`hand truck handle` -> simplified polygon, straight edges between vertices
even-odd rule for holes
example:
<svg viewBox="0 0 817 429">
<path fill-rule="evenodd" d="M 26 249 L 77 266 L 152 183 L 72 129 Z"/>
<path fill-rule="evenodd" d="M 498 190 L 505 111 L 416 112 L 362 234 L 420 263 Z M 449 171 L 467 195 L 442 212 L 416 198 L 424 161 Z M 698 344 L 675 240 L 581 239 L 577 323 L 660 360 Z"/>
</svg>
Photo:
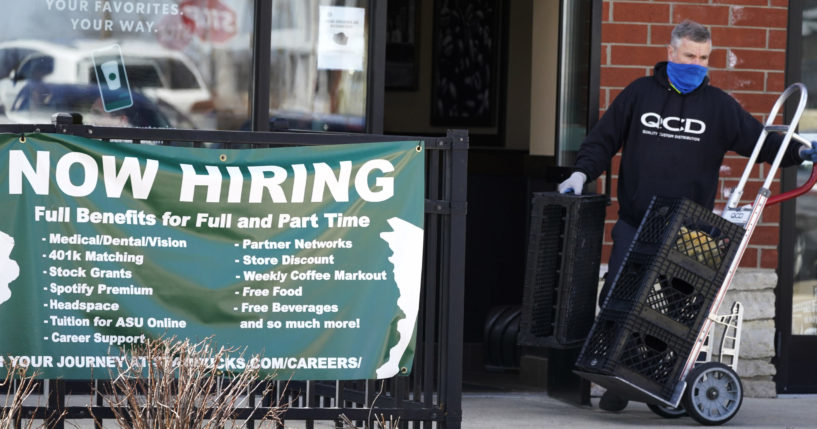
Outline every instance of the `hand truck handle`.
<svg viewBox="0 0 817 429">
<path fill-rule="evenodd" d="M 797 135 L 794 131 L 806 106 L 808 95 L 805 85 L 801 83 L 795 83 L 786 88 L 775 103 L 759 136 L 756 144 L 741 178 L 737 186 L 727 202 L 727 209 L 734 209 L 738 207 L 745 186 L 751 173 L 752 167 L 756 162 L 767 136 L 769 132 L 786 132 L 760 191 L 763 195 L 768 195 L 768 191 L 789 144 L 792 138 L 811 147 L 810 142 Z M 789 125 L 772 125 L 777 115 L 786 100 L 796 91 L 801 92 L 798 106 Z M 786 198 L 793 198 L 787 194 Z"/>
</svg>

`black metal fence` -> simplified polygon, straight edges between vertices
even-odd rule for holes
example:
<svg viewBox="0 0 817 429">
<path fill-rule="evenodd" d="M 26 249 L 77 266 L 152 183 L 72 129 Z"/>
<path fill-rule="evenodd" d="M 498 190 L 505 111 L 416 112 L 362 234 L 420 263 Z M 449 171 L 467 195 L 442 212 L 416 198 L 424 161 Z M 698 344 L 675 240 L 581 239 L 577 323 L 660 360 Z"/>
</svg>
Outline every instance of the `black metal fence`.
<svg viewBox="0 0 817 429">
<path fill-rule="evenodd" d="M 345 416 L 359 426 L 375 428 L 374 418 L 381 415 L 398 422 L 400 428 L 434 428 L 459 429 L 461 421 L 465 231 L 468 134 L 464 131 L 449 131 L 445 137 L 411 137 L 365 134 L 337 134 L 297 132 L 256 132 L 94 127 L 75 123 L 70 117 L 62 117 L 63 123 L 36 125 L 0 125 L 0 132 L 16 134 L 39 133 L 60 133 L 104 140 L 128 141 L 138 143 L 220 148 L 245 148 L 318 145 L 413 140 L 424 140 L 426 149 L 425 233 L 423 279 L 420 310 L 417 323 L 415 359 L 411 374 L 384 380 L 276 382 L 273 391 L 265 396 L 248 395 L 248 407 L 239 409 L 239 416 L 260 418 L 266 407 L 287 403 L 284 422 L 302 421 L 304 428 L 313 428 L 316 422 L 328 422 L 342 428 L 341 415 Z M 26 418 L 47 419 L 47 427 L 60 428 L 96 415 L 109 428 L 113 415 L 96 386 L 104 381 L 82 380 L 41 380 L 36 395 L 47 402 L 47 406 L 26 405 L 21 412 Z M 262 409 L 255 409 L 255 401 L 261 401 Z M 64 412 L 64 418 L 50 417 Z"/>
</svg>

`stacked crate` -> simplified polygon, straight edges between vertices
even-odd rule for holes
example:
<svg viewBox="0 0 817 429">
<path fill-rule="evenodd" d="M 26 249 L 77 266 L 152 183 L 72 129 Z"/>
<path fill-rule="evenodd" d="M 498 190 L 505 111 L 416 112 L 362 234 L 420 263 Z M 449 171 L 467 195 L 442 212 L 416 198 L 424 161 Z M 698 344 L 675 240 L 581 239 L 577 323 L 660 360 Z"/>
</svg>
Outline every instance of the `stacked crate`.
<svg viewBox="0 0 817 429">
<path fill-rule="evenodd" d="M 654 197 L 630 247 L 620 270 L 585 343 L 576 365 L 579 370 L 620 377 L 663 399 L 670 400 L 688 358 L 739 247 L 745 230 L 689 200 Z"/>
<path fill-rule="evenodd" d="M 599 268 L 607 198 L 603 195 L 577 195 L 548 192 L 533 194 L 527 259 L 524 296 L 518 344 L 525 346 L 565 348 L 579 346 L 584 342 L 595 318 L 596 296 L 599 279 Z"/>
</svg>

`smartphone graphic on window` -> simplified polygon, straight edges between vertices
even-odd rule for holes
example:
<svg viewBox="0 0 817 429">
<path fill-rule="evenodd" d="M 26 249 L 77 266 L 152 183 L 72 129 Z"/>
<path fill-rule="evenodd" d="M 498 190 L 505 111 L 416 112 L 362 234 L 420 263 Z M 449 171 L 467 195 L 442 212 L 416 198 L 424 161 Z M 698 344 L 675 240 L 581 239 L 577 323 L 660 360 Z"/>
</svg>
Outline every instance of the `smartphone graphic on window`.
<svg viewBox="0 0 817 429">
<path fill-rule="evenodd" d="M 128 81 L 121 49 L 119 45 L 111 45 L 111 46 L 99 49 L 92 52 L 92 56 L 97 83 L 102 101 L 103 109 L 107 112 L 123 109 L 133 105 L 133 100 Z"/>
</svg>

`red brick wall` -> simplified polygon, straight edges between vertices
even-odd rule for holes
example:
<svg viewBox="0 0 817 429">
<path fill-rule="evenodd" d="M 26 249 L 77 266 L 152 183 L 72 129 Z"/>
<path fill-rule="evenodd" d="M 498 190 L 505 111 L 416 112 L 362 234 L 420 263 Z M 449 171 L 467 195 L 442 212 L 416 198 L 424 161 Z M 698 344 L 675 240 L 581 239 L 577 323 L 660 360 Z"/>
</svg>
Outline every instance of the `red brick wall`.
<svg viewBox="0 0 817 429">
<path fill-rule="evenodd" d="M 600 106 L 600 115 L 621 90 L 635 78 L 651 74 L 654 64 L 667 59 L 666 46 L 669 41 L 672 27 L 684 19 L 691 19 L 708 26 L 712 34 L 714 48 L 709 63 L 709 76 L 712 84 L 726 91 L 736 98 L 744 108 L 763 122 L 778 96 L 785 88 L 784 75 L 788 0 L 687 0 L 666 1 L 604 0 L 602 15 L 602 38 Z M 779 205 L 766 209 L 740 265 L 747 267 L 776 268 L 778 259 L 777 248 L 779 237 Z M 715 209 L 721 209 L 725 204 L 728 190 L 736 185 L 746 165 L 746 159 L 734 153 L 729 153 L 721 169 L 720 187 Z M 603 260 L 607 260 L 611 246 L 610 231 L 617 216 L 618 206 L 616 196 L 619 154 L 613 161 L 612 177 L 613 203 L 608 209 Z M 751 203 L 765 177 L 768 165 L 755 167 L 751 180 L 744 190 L 744 199 Z M 603 176 L 598 182 L 599 192 L 603 192 L 605 180 Z M 779 188 L 778 181 L 772 188 L 774 194 Z"/>
</svg>

